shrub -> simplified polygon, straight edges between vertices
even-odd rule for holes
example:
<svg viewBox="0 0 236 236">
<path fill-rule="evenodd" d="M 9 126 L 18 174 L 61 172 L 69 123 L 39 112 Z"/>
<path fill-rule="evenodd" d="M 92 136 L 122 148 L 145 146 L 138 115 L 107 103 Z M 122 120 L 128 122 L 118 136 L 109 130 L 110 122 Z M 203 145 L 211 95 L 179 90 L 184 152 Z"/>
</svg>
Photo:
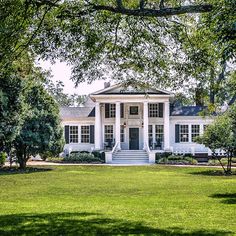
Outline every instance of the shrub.
<svg viewBox="0 0 236 236">
<path fill-rule="evenodd" d="M 105 152 L 101 151 L 93 151 L 92 153 L 95 157 L 99 158 L 102 162 L 105 162 Z"/>
<path fill-rule="evenodd" d="M 157 161 L 162 158 L 166 158 L 170 156 L 171 154 L 172 156 L 172 152 L 165 152 L 161 153 L 156 153 L 156 159 Z"/>
<path fill-rule="evenodd" d="M 0 167 L 4 165 L 7 158 L 7 154 L 4 152 L 0 152 Z"/>
<path fill-rule="evenodd" d="M 167 157 L 163 157 L 157 160 L 157 163 L 164 164 L 196 164 L 198 163 L 197 160 L 191 157 L 183 155 L 172 155 L 174 154 L 171 155 Z"/>
<path fill-rule="evenodd" d="M 92 154 L 88 153 L 80 153 L 78 154 L 72 154 L 69 156 L 64 158 L 63 161 L 65 162 L 82 163 L 100 163 L 103 161 L 100 158 L 96 157 Z"/>
<path fill-rule="evenodd" d="M 65 159 L 61 157 L 50 157 L 46 159 L 46 161 L 51 162 L 55 162 L 58 163 L 56 162 L 61 162 Z"/>
</svg>

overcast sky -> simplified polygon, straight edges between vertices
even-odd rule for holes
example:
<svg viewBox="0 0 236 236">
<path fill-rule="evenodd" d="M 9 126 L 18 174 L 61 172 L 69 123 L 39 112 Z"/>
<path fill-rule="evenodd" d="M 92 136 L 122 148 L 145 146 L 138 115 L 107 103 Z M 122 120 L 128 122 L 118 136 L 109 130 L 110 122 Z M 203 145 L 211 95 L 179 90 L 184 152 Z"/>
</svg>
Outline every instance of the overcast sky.
<svg viewBox="0 0 236 236">
<path fill-rule="evenodd" d="M 51 68 L 52 73 L 54 82 L 59 81 L 57 80 L 63 81 L 64 85 L 65 85 L 64 90 L 65 93 L 73 94 L 74 93 L 81 95 L 83 95 L 91 93 L 104 88 L 104 81 L 102 80 L 96 81 L 91 84 L 84 83 L 78 84 L 80 85 L 76 88 L 74 87 L 74 83 L 70 80 L 70 76 L 71 72 L 70 67 L 65 64 L 67 63 L 62 63 L 58 61 L 56 64 L 52 65 L 50 62 L 46 61 L 40 61 L 40 67 L 41 65 L 44 69 L 48 69 Z"/>
</svg>

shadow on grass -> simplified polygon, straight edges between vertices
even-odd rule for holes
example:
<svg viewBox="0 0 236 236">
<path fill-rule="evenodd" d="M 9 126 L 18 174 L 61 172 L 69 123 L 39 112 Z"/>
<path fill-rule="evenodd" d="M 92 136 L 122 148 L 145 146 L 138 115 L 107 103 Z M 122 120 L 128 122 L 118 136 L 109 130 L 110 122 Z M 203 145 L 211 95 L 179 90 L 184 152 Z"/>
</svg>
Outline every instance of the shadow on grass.
<svg viewBox="0 0 236 236">
<path fill-rule="evenodd" d="M 227 204 L 236 204 L 236 193 L 227 193 L 223 194 L 214 194 L 209 197 L 216 198 L 224 199 L 220 202 Z"/>
<path fill-rule="evenodd" d="M 226 177 L 235 176 L 236 174 L 235 170 L 232 174 L 233 175 L 225 175 L 223 170 L 206 170 L 202 171 L 197 171 L 189 173 L 189 174 L 196 175 L 211 176 L 228 176 Z"/>
<path fill-rule="evenodd" d="M 27 168 L 23 170 L 16 167 L 3 167 L 1 168 L 0 169 L 0 175 L 4 175 L 19 174 L 28 174 L 32 173 L 41 172 L 50 171 L 54 169 L 52 168 L 45 168 L 41 167 L 43 168 L 35 167 L 27 167 Z"/>
<path fill-rule="evenodd" d="M 103 215 L 90 213 L 62 213 L 40 214 L 28 214 L 4 215 L 0 216 L 0 235 L 49 235 L 126 235 L 131 234 L 154 235 L 186 236 L 197 236 L 201 235 L 206 236 L 218 236 L 231 235 L 234 233 L 217 230 L 213 230 L 209 231 L 205 230 L 193 231 L 185 231 L 180 228 L 175 228 L 159 229 L 146 226 L 141 222 L 133 222 L 125 220 L 106 218 Z"/>
</svg>

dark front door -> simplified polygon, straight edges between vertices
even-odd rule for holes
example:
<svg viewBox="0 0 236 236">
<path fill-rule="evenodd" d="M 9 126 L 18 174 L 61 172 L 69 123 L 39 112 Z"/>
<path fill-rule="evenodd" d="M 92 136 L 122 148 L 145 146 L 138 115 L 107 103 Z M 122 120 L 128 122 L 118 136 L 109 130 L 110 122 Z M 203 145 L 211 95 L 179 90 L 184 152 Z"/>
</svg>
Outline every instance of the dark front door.
<svg viewBox="0 0 236 236">
<path fill-rule="evenodd" d="M 139 150 L 139 128 L 129 128 L 129 149 L 132 150 Z"/>
</svg>

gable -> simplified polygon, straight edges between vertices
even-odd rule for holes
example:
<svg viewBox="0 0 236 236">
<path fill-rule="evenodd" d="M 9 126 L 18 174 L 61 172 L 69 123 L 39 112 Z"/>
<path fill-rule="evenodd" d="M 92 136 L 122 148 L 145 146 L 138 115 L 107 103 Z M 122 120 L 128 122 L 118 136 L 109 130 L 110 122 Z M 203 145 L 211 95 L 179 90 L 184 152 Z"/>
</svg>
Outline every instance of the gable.
<svg viewBox="0 0 236 236">
<path fill-rule="evenodd" d="M 92 93 L 92 95 L 115 95 L 134 94 L 147 94 L 164 95 L 168 95 L 173 94 L 169 92 L 164 90 L 151 88 L 146 87 L 134 86 L 128 85 L 130 86 L 126 86 L 119 84 L 118 85 L 114 85 L 112 86 L 96 92 Z"/>
</svg>

